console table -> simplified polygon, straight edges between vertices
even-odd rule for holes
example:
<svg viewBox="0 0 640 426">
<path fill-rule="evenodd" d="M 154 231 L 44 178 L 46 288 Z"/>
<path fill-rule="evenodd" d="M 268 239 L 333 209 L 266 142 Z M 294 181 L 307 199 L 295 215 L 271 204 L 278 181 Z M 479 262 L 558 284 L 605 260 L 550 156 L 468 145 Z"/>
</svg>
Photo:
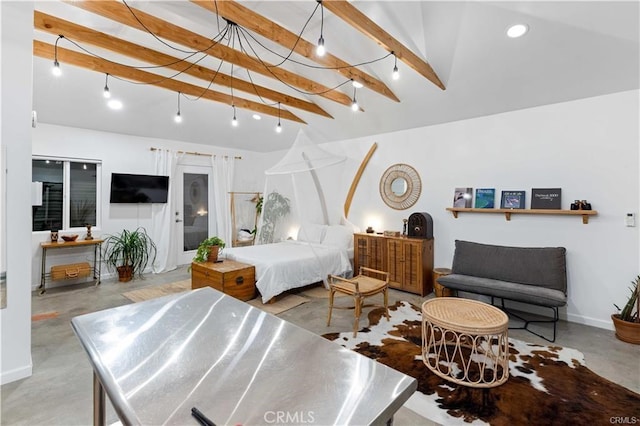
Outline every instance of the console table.
<svg viewBox="0 0 640 426">
<path fill-rule="evenodd" d="M 195 407 L 217 425 L 272 424 L 280 413 L 298 424 L 382 424 L 391 420 L 394 414 L 418 387 L 415 379 L 209 287 L 74 317 L 71 322 L 73 329 L 87 353 L 94 372 L 94 425 L 105 425 L 105 391 L 123 425 L 197 424 L 190 411 Z"/>
<path fill-rule="evenodd" d="M 40 244 L 42 250 L 41 273 L 41 279 L 39 288 L 42 295 L 46 291 L 45 284 L 47 279 L 51 278 L 51 273 L 46 272 L 46 259 L 47 251 L 53 249 L 88 247 L 93 247 L 93 264 L 91 272 L 93 272 L 93 279 L 96 285 L 100 284 L 102 256 L 100 248 L 104 240 L 100 239 L 94 239 L 90 240 L 83 240 L 64 242 L 44 242 Z"/>
</svg>

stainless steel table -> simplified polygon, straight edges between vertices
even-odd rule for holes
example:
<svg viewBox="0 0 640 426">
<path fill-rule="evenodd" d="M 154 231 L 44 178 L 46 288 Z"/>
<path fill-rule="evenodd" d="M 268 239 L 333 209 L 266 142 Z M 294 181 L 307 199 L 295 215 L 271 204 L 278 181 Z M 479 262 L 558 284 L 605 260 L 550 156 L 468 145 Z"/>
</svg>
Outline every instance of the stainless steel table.
<svg viewBox="0 0 640 426">
<path fill-rule="evenodd" d="M 217 425 L 298 424 L 322 425 L 385 424 L 417 388 L 416 380 L 294 325 L 208 287 L 192 291 L 79 316 L 72 319 L 72 327 L 87 353 L 94 370 L 94 425 L 105 425 L 105 391 L 123 424 L 159 425 L 164 424 L 197 425 L 197 420 L 191 416 L 191 408 L 196 407 Z"/>
</svg>

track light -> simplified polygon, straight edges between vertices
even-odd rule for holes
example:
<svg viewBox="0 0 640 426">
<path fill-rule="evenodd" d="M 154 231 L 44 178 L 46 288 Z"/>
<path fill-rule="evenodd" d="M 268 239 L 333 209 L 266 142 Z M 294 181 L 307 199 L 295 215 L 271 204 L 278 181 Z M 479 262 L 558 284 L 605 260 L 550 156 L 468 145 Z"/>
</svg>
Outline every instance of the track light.
<svg viewBox="0 0 640 426">
<path fill-rule="evenodd" d="M 323 9 L 322 0 L 318 0 L 316 1 L 320 4 L 321 14 L 321 18 L 320 35 L 317 46 L 316 51 L 317 56 L 321 57 L 324 56 L 325 52 L 326 52 L 324 44 L 323 31 Z"/>
<path fill-rule="evenodd" d="M 109 74 L 107 72 L 105 79 L 105 84 L 104 88 L 103 93 L 104 98 L 109 99 L 111 96 L 108 85 L 108 78 Z"/>
<path fill-rule="evenodd" d="M 64 36 L 60 34 L 56 40 L 54 48 L 54 61 L 52 70 L 52 74 L 57 77 L 61 76 L 62 72 L 58 61 L 57 54 L 58 41 L 62 38 L 64 38 Z"/>
<path fill-rule="evenodd" d="M 177 123 L 181 123 L 182 121 L 181 113 L 180 108 L 180 97 L 181 93 L 179 91 L 178 94 L 178 101 L 177 99 L 178 107 L 177 112 L 174 118 L 174 121 Z"/>
<path fill-rule="evenodd" d="M 351 106 L 351 108 L 354 112 L 359 110 L 359 106 L 356 99 L 356 89 L 354 86 L 354 91 L 353 100 Z"/>
<path fill-rule="evenodd" d="M 397 55 L 396 57 L 394 53 L 394 66 L 392 76 L 393 80 L 398 80 L 400 76 L 399 73 L 397 65 Z"/>
<path fill-rule="evenodd" d="M 236 110 L 235 105 L 232 105 L 233 109 L 233 118 L 231 122 L 231 123 L 233 127 L 237 127 L 238 125 L 238 121 L 236 117 Z"/>
<path fill-rule="evenodd" d="M 281 120 L 280 115 L 281 109 L 281 105 L 279 101 L 278 103 L 278 121 L 277 125 L 275 129 L 277 133 L 281 133 L 282 131 Z"/>
</svg>

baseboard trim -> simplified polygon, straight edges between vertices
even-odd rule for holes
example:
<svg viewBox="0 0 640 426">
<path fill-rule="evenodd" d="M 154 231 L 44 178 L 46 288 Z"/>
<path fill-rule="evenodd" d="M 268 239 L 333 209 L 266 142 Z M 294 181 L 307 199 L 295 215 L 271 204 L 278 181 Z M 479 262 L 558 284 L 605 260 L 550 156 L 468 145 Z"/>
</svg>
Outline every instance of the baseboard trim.
<svg viewBox="0 0 640 426">
<path fill-rule="evenodd" d="M 29 365 L 21 367 L 8 371 L 3 371 L 0 375 L 0 385 L 8 384 L 15 381 L 29 377 L 32 375 L 32 362 Z"/>
<path fill-rule="evenodd" d="M 595 327 L 610 330 L 614 330 L 613 324 L 611 320 L 603 320 L 595 318 L 582 316 L 582 315 L 571 314 L 567 314 L 567 321 L 571 322 Z"/>
</svg>

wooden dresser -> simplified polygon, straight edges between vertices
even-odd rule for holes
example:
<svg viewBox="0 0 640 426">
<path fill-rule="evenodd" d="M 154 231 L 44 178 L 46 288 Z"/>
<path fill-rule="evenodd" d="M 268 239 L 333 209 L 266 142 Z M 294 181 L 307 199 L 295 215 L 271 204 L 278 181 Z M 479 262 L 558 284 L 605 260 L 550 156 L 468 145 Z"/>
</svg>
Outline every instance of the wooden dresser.
<svg viewBox="0 0 640 426">
<path fill-rule="evenodd" d="M 253 299 L 256 293 L 255 278 L 255 266 L 249 265 L 231 260 L 225 259 L 223 261 L 214 263 L 210 262 L 199 263 L 193 262 L 191 266 L 192 268 L 192 289 L 202 288 L 208 286 L 241 300 L 246 301 Z"/>
<path fill-rule="evenodd" d="M 376 234 L 356 233 L 354 237 L 354 274 L 358 273 L 359 266 L 363 266 L 388 272 L 390 276 L 390 287 L 424 296 L 433 291 L 433 266 L 434 260 L 433 239 L 428 239 L 401 237 L 387 237 Z"/>
</svg>

